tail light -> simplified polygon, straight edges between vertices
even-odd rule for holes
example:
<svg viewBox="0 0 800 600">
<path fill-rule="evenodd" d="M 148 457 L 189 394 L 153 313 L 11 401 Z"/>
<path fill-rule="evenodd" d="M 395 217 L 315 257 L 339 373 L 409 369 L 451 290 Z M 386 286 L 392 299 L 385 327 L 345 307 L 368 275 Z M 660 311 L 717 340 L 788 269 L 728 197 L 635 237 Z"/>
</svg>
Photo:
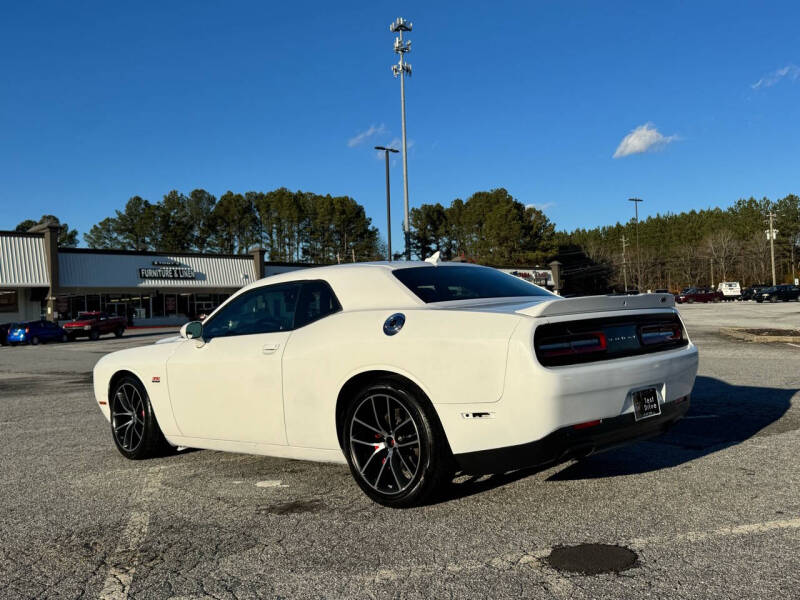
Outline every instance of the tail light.
<svg viewBox="0 0 800 600">
<path fill-rule="evenodd" d="M 30 331 L 29 327 L 27 327 L 25 328 L 25 332 L 26 334 L 30 333 Z"/>
<path fill-rule="evenodd" d="M 643 346 L 648 346 L 673 342 L 680 342 L 683 338 L 683 334 L 682 327 L 676 323 L 664 323 L 662 324 L 653 324 L 640 326 L 639 331 L 641 342 Z"/>
<path fill-rule="evenodd" d="M 544 339 L 538 344 L 537 351 L 539 357 L 545 359 L 557 357 L 567 357 L 577 355 L 582 355 L 605 351 L 607 347 L 607 340 L 604 332 L 591 332 Z"/>
</svg>

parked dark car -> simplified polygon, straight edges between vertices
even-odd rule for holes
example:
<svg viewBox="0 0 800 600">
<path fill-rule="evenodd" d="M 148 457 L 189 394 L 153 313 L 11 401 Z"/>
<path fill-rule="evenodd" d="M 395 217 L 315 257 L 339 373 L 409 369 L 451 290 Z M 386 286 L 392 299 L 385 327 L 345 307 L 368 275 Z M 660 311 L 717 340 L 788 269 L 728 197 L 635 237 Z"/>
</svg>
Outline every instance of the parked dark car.
<svg viewBox="0 0 800 600">
<path fill-rule="evenodd" d="M 748 287 L 743 290 L 741 296 L 741 300 L 755 300 L 755 294 L 769 286 L 763 285 L 754 285 Z"/>
<path fill-rule="evenodd" d="M 705 287 L 691 287 L 683 290 L 678 294 L 676 296 L 676 303 L 693 303 L 698 302 L 702 303 L 713 302 L 719 302 L 723 299 L 723 295 L 721 292 Z"/>
<path fill-rule="evenodd" d="M 779 301 L 787 302 L 788 301 L 800 301 L 800 287 L 790 284 L 783 284 L 772 287 L 763 288 L 753 297 L 758 303 L 767 302 L 775 303 Z"/>
<path fill-rule="evenodd" d="M 110 316 L 106 312 L 93 311 L 79 313 L 78 317 L 72 321 L 65 323 L 64 326 L 71 340 L 73 340 L 77 337 L 85 336 L 92 340 L 97 340 L 101 335 L 112 333 L 117 337 L 121 337 L 125 330 L 127 322 L 124 317 Z"/>
<path fill-rule="evenodd" d="M 7 337 L 11 323 L 0 324 L 0 345 L 4 345 L 4 346 L 8 344 Z"/>
<path fill-rule="evenodd" d="M 7 339 L 9 344 L 14 345 L 22 343 L 28 343 L 35 346 L 41 342 L 56 341 L 66 342 L 69 339 L 66 331 L 55 323 L 44 320 L 13 324 L 9 328 Z"/>
</svg>

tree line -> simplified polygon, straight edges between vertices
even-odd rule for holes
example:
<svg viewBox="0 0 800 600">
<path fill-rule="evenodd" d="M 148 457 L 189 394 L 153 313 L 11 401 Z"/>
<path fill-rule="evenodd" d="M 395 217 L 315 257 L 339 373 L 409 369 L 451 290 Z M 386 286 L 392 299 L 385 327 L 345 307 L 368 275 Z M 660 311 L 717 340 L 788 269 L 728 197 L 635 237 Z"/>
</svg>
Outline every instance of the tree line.
<svg viewBox="0 0 800 600">
<path fill-rule="evenodd" d="M 639 221 L 639 250 L 637 254 L 635 218 L 626 223 L 589 229 L 577 229 L 571 232 L 558 232 L 558 244 L 579 246 L 593 262 L 609 267 L 611 287 L 622 289 L 626 279 L 630 288 L 675 290 L 688 286 L 717 284 L 721 281 L 738 281 L 743 285 L 771 283 L 770 241 L 767 234 L 769 212 L 774 213 L 776 278 L 778 282 L 791 282 L 796 275 L 794 267 L 800 257 L 800 197 L 791 194 L 777 200 L 749 198 L 737 200 L 729 209 L 714 208 L 678 213 L 658 214 Z M 624 264 L 622 246 L 623 235 L 627 243 Z"/>
<path fill-rule="evenodd" d="M 660 214 L 641 220 L 637 228 L 635 220 L 594 228 L 560 232 L 540 209 L 522 203 L 501 187 L 447 203 L 425 203 L 410 211 L 410 242 L 413 256 L 423 260 L 438 250 L 447 261 L 458 257 L 489 266 L 543 266 L 555 258 L 567 263 L 566 277 L 592 279 L 585 293 L 628 288 L 676 290 L 691 285 L 708 285 L 733 280 L 744 284 L 771 283 L 771 265 L 767 215 L 774 213 L 776 273 L 778 281 L 792 281 L 800 254 L 800 198 L 792 194 L 776 200 L 750 198 L 737 200 L 731 207 Z M 199 188 L 186 195 L 173 189 L 155 204 L 135 195 L 122 208 L 93 226 L 82 238 L 90 248 L 242 254 L 257 246 L 265 247 L 267 260 L 323 264 L 384 259 L 386 247 L 361 204 L 347 196 L 330 196 L 281 188 L 268 192 L 226 193 L 218 198 Z M 59 244 L 76 247 L 79 233 L 53 215 L 43 215 L 39 221 L 25 220 L 15 228 L 24 232 L 37 223 L 52 222 L 60 226 Z M 623 236 L 627 243 L 623 257 Z"/>
<path fill-rule="evenodd" d="M 366 215 L 364 208 L 350 197 L 323 195 L 281 188 L 266 193 L 253 191 L 242 194 L 229 191 L 217 198 L 203 189 L 195 189 L 187 196 L 173 189 L 155 204 L 138 196 L 130 198 L 123 209 L 95 224 L 83 238 L 90 248 L 110 249 L 149 250 L 164 252 L 214 252 L 232 254 L 243 254 L 258 246 L 264 247 L 269 261 L 306 262 L 325 264 L 341 261 L 380 259 L 382 255 L 382 247 L 377 230 Z"/>
<path fill-rule="evenodd" d="M 446 207 L 439 203 L 422 205 L 410 211 L 409 220 L 411 227 L 411 250 L 416 257 L 423 259 L 440 250 L 445 260 L 460 256 L 481 264 L 492 266 L 527 266 L 542 265 L 557 253 L 555 227 L 540 209 L 525 205 L 511 196 L 507 190 L 500 188 L 489 191 L 480 191 L 471 195 L 466 201 L 456 198 Z"/>
</svg>

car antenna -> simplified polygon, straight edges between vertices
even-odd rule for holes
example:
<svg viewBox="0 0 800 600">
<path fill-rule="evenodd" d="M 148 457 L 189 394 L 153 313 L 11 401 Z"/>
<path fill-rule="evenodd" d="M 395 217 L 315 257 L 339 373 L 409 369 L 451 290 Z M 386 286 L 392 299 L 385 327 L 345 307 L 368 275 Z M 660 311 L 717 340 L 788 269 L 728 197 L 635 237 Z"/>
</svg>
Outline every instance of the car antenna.
<svg viewBox="0 0 800 600">
<path fill-rule="evenodd" d="M 440 262 L 440 251 L 436 251 L 435 253 L 426 259 L 425 258 L 425 262 L 429 263 L 437 267 Z"/>
</svg>

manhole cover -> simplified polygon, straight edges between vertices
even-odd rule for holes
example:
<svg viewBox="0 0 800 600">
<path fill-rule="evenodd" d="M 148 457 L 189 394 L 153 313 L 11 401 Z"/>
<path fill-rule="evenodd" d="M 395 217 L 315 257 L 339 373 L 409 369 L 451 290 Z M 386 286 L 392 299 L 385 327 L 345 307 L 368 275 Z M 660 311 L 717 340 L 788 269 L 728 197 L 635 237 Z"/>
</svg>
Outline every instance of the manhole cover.
<svg viewBox="0 0 800 600">
<path fill-rule="evenodd" d="M 559 546 L 554 548 L 546 559 L 550 566 L 559 571 L 566 571 L 590 575 L 613 572 L 618 572 L 635 567 L 638 558 L 636 553 L 629 549 L 621 546 L 602 544 L 582 544 L 573 546 Z"/>
</svg>

